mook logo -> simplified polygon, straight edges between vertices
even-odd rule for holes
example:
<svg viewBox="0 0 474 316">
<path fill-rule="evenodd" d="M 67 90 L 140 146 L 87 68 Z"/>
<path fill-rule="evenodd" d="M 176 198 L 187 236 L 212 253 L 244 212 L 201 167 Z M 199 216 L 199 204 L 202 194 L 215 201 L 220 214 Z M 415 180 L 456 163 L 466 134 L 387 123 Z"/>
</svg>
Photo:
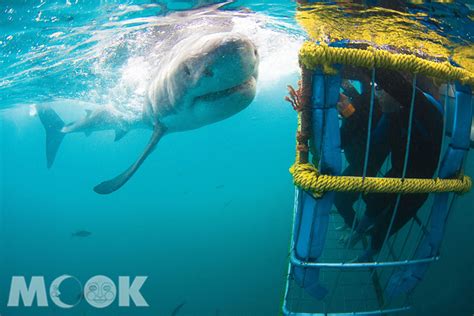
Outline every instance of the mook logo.
<svg viewBox="0 0 474 316">
<path fill-rule="evenodd" d="M 92 277 L 87 281 L 83 287 L 81 282 L 76 277 L 69 275 L 61 275 L 51 282 L 49 289 L 49 297 L 52 303 L 61 308 L 68 309 L 75 307 L 84 300 L 93 307 L 98 308 L 106 308 L 118 300 L 118 306 L 123 307 L 129 307 L 132 300 L 136 307 L 150 307 L 140 292 L 140 291 L 147 278 L 146 276 L 137 276 L 131 281 L 129 276 L 118 276 L 118 288 L 113 280 L 106 276 L 100 275 Z M 12 278 L 7 307 L 48 307 L 49 303 L 45 281 L 43 276 L 33 276 L 28 285 L 24 276 L 13 276 Z M 62 295 L 60 286 L 67 281 L 70 286 L 72 282 L 79 289 L 79 294 L 71 299 L 70 294 L 66 303 Z"/>
</svg>

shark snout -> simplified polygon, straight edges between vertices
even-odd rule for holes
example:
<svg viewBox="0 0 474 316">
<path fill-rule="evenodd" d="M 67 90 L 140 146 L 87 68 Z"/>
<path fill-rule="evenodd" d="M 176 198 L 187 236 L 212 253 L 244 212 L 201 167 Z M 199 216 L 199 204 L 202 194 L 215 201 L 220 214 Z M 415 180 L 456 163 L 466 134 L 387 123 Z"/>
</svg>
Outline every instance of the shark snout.
<svg viewBox="0 0 474 316">
<path fill-rule="evenodd" d="M 150 103 L 153 107 L 159 109 L 158 105 L 164 101 L 173 106 L 174 111 L 172 115 L 164 115 L 160 113 L 160 122 L 166 126 L 168 132 L 172 132 L 192 129 L 217 122 L 227 118 L 245 109 L 255 97 L 259 62 L 259 53 L 256 47 L 248 37 L 238 33 L 225 32 L 206 35 L 181 44 L 180 49 L 173 54 L 165 75 L 158 76 L 152 85 L 149 93 Z M 164 97 L 158 97 L 165 90 Z"/>
<path fill-rule="evenodd" d="M 204 58 L 199 78 L 199 83 L 196 87 L 196 95 L 201 96 L 207 94 L 230 89 L 245 83 L 252 79 L 257 79 L 259 58 L 258 51 L 256 47 L 250 39 L 244 35 L 237 33 L 214 34 L 212 39 L 207 41 L 208 48 Z"/>
<path fill-rule="evenodd" d="M 259 58 L 258 50 L 252 41 L 247 37 L 241 34 L 236 33 L 230 35 L 223 40 L 222 50 L 222 54 L 227 55 L 234 59 L 233 63 L 236 67 L 239 67 L 243 75 L 248 77 L 252 75 L 257 75 Z"/>
</svg>

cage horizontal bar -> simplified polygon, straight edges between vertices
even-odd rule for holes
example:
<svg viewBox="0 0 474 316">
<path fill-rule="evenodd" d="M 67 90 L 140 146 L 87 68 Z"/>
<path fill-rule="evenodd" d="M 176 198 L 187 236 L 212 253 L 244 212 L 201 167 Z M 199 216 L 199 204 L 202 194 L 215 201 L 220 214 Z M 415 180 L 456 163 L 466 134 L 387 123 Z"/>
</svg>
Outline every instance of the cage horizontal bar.
<svg viewBox="0 0 474 316">
<path fill-rule="evenodd" d="M 292 312 L 287 309 L 286 306 L 283 306 L 283 315 L 288 316 L 342 316 L 373 315 L 379 315 L 388 314 L 392 313 L 405 312 L 411 309 L 411 306 L 403 306 L 405 307 L 387 309 L 368 311 L 354 312 L 346 313 L 348 312 L 336 313 L 308 313 Z"/>
<path fill-rule="evenodd" d="M 334 262 L 330 263 L 320 262 L 310 262 L 298 259 L 294 251 L 293 250 L 290 256 L 290 260 L 291 264 L 295 266 L 311 268 L 311 267 L 318 268 L 324 268 L 347 269 L 372 268 L 383 267 L 390 267 L 411 265 L 427 263 L 433 262 L 439 260 L 439 256 L 427 258 L 412 260 L 395 261 L 373 262 L 356 262 L 352 263 L 348 262 Z"/>
<path fill-rule="evenodd" d="M 289 169 L 293 176 L 293 180 L 295 185 L 305 190 L 312 192 L 316 197 L 320 197 L 324 192 L 332 191 L 341 192 L 385 193 L 415 194 L 416 193 L 434 193 L 451 192 L 463 194 L 470 191 L 472 184 L 471 178 L 467 176 L 463 176 L 458 179 L 436 179 L 400 178 L 359 177 L 353 176 L 333 176 L 320 174 L 315 166 L 309 163 L 296 163 Z"/>
</svg>

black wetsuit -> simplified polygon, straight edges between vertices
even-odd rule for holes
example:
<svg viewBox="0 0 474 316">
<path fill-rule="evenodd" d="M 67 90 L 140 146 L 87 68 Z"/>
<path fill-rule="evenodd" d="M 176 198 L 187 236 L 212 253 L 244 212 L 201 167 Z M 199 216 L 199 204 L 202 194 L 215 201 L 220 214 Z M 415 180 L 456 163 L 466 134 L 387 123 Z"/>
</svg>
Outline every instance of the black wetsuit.
<svg viewBox="0 0 474 316">
<path fill-rule="evenodd" d="M 367 144 L 367 131 L 370 108 L 370 95 L 371 91 L 370 78 L 365 74 L 352 69 L 345 75 L 357 80 L 361 83 L 361 94 L 353 87 L 347 84 L 343 84 L 344 93 L 351 97 L 351 102 L 355 110 L 353 114 L 347 118 L 343 118 L 340 131 L 341 135 L 341 147 L 344 151 L 345 156 L 348 164 L 342 174 L 344 176 L 362 176 L 364 167 L 366 146 Z M 384 139 L 377 139 L 371 136 L 371 141 L 367 166 L 366 176 L 376 176 L 387 156 L 389 152 L 389 143 Z M 335 205 L 338 211 L 343 218 L 345 223 L 348 227 L 352 227 L 355 216 L 354 205 L 360 193 L 354 192 L 337 192 L 335 198 Z M 372 118 L 372 136 L 375 136 L 381 132 L 382 114 L 378 100 L 375 97 Z"/>
<path fill-rule="evenodd" d="M 376 82 L 382 89 L 400 103 L 401 107 L 398 112 L 380 114 L 374 110 L 372 134 L 377 134 L 376 129 L 381 120 L 385 120 L 385 139 L 377 141 L 372 138 L 367 172 L 366 176 L 375 176 L 380 169 L 389 152 L 391 153 L 391 168 L 384 176 L 398 178 L 402 177 L 408 131 L 410 107 L 412 95 L 412 84 L 403 77 L 400 73 L 379 69 L 376 74 Z M 443 122 L 441 113 L 425 96 L 421 91 L 416 89 L 410 150 L 405 178 L 431 178 L 435 172 L 438 162 L 440 150 Z M 341 127 L 341 144 L 345 152 L 349 165 L 342 174 L 360 176 L 363 170 L 367 132 L 367 127 L 370 99 L 370 88 L 361 95 L 361 99 L 352 98 L 356 111 L 352 116 L 344 120 Z M 398 194 L 368 194 L 363 197 L 367 206 L 365 215 L 373 221 L 374 225 L 370 233 L 372 237 L 371 248 L 378 251 L 381 247 L 386 235 L 394 210 Z M 396 216 L 390 234 L 394 234 L 412 218 L 427 199 L 428 194 L 407 194 L 401 196 Z M 335 205 L 347 224 L 351 226 L 355 216 L 353 205 L 358 195 L 357 193 L 337 193 L 335 201 Z"/>
<path fill-rule="evenodd" d="M 443 115 L 426 97 L 421 90 L 416 88 L 411 139 L 405 178 L 432 178 L 437 167 L 441 148 L 441 141 L 443 126 Z M 402 178 L 408 133 L 410 108 L 412 93 L 412 84 L 399 73 L 385 70 L 378 70 L 377 82 L 383 89 L 400 103 L 401 107 L 399 112 L 389 114 L 389 142 L 391 154 L 391 168 L 384 177 Z M 380 250 L 386 235 L 394 210 L 398 194 L 368 194 L 365 199 L 367 204 L 366 215 L 377 220 L 371 233 L 372 238 L 371 247 L 375 250 Z M 394 234 L 406 224 L 409 220 L 415 216 L 418 210 L 428 198 L 428 194 L 405 194 L 400 196 L 400 200 L 396 216 L 389 235 Z"/>
</svg>

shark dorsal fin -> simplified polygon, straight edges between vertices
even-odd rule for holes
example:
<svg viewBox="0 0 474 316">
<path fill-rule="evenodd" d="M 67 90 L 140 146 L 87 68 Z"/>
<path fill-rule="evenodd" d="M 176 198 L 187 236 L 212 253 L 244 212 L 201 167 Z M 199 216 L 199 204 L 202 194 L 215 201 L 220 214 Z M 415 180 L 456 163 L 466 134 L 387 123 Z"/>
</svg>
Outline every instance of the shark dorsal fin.
<svg viewBox="0 0 474 316">
<path fill-rule="evenodd" d="M 90 117 L 90 115 L 91 115 L 93 111 L 89 109 L 87 109 L 85 110 L 86 114 L 86 118 Z"/>
</svg>

